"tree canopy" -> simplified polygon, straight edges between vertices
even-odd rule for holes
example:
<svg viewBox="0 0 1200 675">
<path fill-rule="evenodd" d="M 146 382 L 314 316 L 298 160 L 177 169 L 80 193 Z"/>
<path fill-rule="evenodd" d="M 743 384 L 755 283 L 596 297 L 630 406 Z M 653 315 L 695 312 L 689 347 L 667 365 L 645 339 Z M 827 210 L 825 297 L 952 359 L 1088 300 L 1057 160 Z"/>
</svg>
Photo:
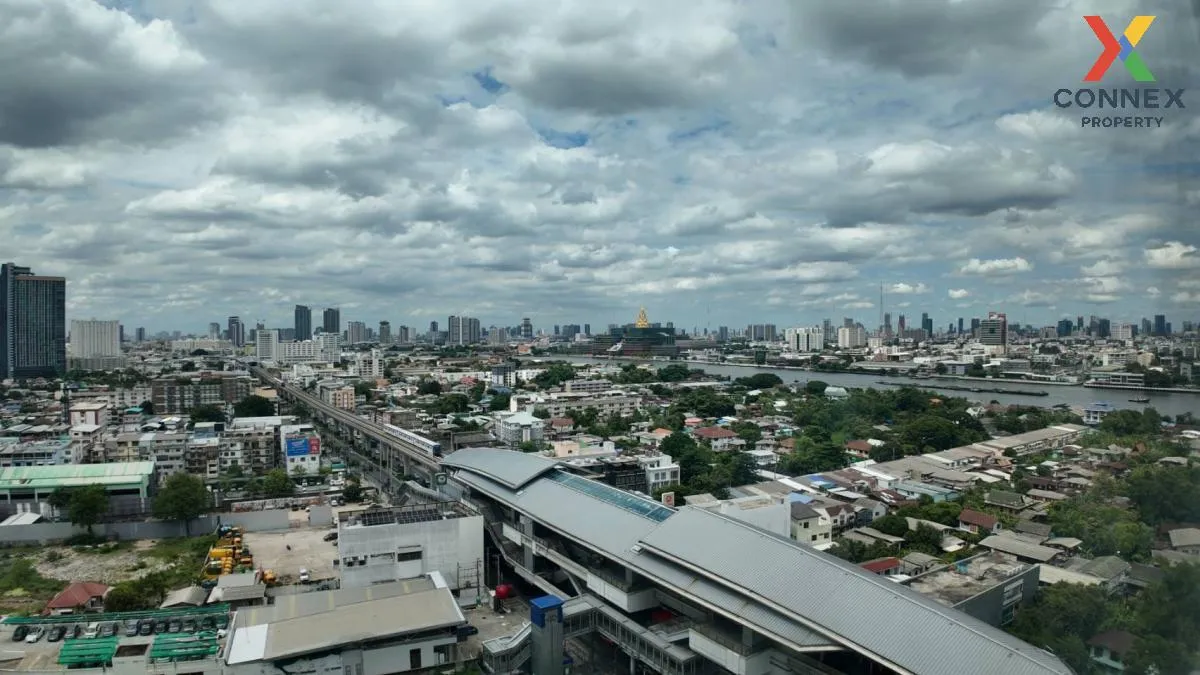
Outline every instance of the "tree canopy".
<svg viewBox="0 0 1200 675">
<path fill-rule="evenodd" d="M 190 521 L 202 515 L 210 506 L 210 496 L 202 480 L 195 476 L 185 473 L 175 473 L 168 477 L 165 483 L 156 496 L 153 505 L 154 516 L 164 520 L 179 520 L 184 523 L 185 531 L 190 535 Z"/>
<path fill-rule="evenodd" d="M 263 476 L 263 492 L 267 498 L 275 498 L 291 496 L 295 491 L 295 483 L 284 468 L 278 468 L 270 471 Z"/>
<path fill-rule="evenodd" d="M 250 395 L 235 404 L 234 413 L 235 417 L 268 417 L 275 415 L 275 405 L 271 400 L 261 396 L 255 395 Z"/>
<path fill-rule="evenodd" d="M 90 485 L 67 491 L 65 495 L 65 506 L 68 518 L 72 524 L 86 527 L 89 535 L 93 533 L 93 526 L 101 521 L 109 507 L 107 489 L 101 485 Z"/>
<path fill-rule="evenodd" d="M 226 422 L 224 410 L 220 406 L 213 404 L 203 404 L 193 408 L 187 412 L 192 423 L 213 422 Z"/>
</svg>

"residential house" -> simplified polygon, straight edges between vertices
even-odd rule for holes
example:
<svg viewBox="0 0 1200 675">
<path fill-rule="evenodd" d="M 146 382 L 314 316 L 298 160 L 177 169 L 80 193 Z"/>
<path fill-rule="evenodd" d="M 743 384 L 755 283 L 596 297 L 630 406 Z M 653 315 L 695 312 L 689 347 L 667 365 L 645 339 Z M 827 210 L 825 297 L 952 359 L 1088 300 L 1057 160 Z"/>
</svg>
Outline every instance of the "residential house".
<svg viewBox="0 0 1200 675">
<path fill-rule="evenodd" d="M 864 569 L 874 574 L 882 576 L 889 576 L 901 574 L 902 564 L 900 559 L 893 557 L 886 557 L 862 563 L 859 565 Z"/>
<path fill-rule="evenodd" d="M 832 523 L 830 519 L 810 506 L 794 500 L 790 505 L 791 531 L 791 538 L 799 542 L 820 548 L 829 546 L 832 542 Z"/>
<path fill-rule="evenodd" d="M 846 454 L 859 459 L 869 459 L 872 447 L 870 443 L 865 440 L 852 440 L 845 443 L 844 447 Z"/>
<path fill-rule="evenodd" d="M 1200 528 L 1179 528 L 1168 531 L 1168 535 L 1172 549 L 1179 552 L 1189 554 L 1200 554 Z"/>
<path fill-rule="evenodd" d="M 856 512 L 856 519 L 859 526 L 870 524 L 873 521 L 886 515 L 888 511 L 887 506 L 881 502 L 865 497 L 863 497 L 851 502 Z"/>
<path fill-rule="evenodd" d="M 818 502 L 814 501 L 808 506 L 830 521 L 834 537 L 838 535 L 844 530 L 855 526 L 857 517 L 851 505 L 827 501 Z"/>
<path fill-rule="evenodd" d="M 92 582 L 73 582 L 48 602 L 43 613 L 50 615 L 65 615 L 83 612 L 102 612 L 104 599 L 111 588 L 103 584 Z"/>
<path fill-rule="evenodd" d="M 1106 674 L 1112 674 L 1121 673 L 1125 671 L 1124 658 L 1132 649 L 1137 639 L 1134 635 L 1122 630 L 1109 630 L 1092 637 L 1087 643 L 1091 660 L 1098 666 L 1100 671 Z"/>
<path fill-rule="evenodd" d="M 1060 492 L 1047 490 L 1035 489 L 1031 489 L 1026 492 L 1026 496 L 1039 502 L 1050 504 L 1068 500 L 1069 496 Z"/>
<path fill-rule="evenodd" d="M 998 518 L 989 514 L 969 509 L 963 509 L 960 513 L 958 520 L 958 529 L 976 534 L 997 534 L 1001 529 L 1001 524 Z"/>
<path fill-rule="evenodd" d="M 693 434 L 697 438 L 708 443 L 714 452 L 725 452 L 739 449 L 745 444 L 743 440 L 738 437 L 736 433 L 728 429 L 720 427 L 703 427 L 694 430 Z"/>
<path fill-rule="evenodd" d="M 1000 490 L 991 490 L 985 494 L 984 500 L 985 504 L 1013 514 L 1017 513 L 1029 507 L 1033 502 L 1033 500 L 1015 492 Z"/>
<path fill-rule="evenodd" d="M 1075 558 L 1067 568 L 1073 571 L 1085 574 L 1101 579 L 1109 592 L 1117 592 L 1123 584 L 1126 576 L 1131 568 L 1130 563 L 1116 556 L 1102 556 L 1090 560 Z"/>
</svg>

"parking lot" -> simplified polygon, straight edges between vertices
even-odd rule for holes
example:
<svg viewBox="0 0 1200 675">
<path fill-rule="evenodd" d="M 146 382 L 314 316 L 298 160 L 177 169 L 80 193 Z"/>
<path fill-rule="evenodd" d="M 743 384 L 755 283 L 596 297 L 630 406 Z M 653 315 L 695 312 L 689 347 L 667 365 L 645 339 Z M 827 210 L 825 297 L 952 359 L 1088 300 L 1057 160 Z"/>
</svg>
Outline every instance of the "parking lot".
<svg viewBox="0 0 1200 675">
<path fill-rule="evenodd" d="M 244 535 L 243 541 L 253 554 L 255 567 L 274 571 L 282 583 L 295 583 L 301 569 L 307 569 L 313 582 L 338 577 L 337 569 L 333 564 L 337 551 L 336 543 L 322 540 L 325 535 L 335 530 L 329 527 L 319 528 L 291 528 L 285 532 L 249 532 Z"/>
</svg>

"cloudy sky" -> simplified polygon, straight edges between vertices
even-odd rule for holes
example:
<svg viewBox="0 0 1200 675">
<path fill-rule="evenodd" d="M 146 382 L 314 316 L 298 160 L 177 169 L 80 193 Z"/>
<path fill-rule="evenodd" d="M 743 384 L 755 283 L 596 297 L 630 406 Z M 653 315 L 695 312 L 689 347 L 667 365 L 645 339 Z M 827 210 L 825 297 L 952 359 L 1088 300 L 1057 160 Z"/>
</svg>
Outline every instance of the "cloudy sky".
<svg viewBox="0 0 1200 675">
<path fill-rule="evenodd" d="M 287 327 L 294 303 L 342 307 L 342 319 L 415 325 L 459 313 L 480 317 L 484 325 L 628 322 L 644 304 L 653 319 L 691 328 L 764 322 L 792 325 L 851 315 L 875 326 L 882 283 L 892 314 L 930 312 L 938 325 L 1000 309 L 1017 322 L 1047 324 L 1063 315 L 1096 314 L 1132 321 L 1161 311 L 1176 323 L 1200 317 L 1200 77 L 1200 1 L 891 0 L 337 0 L 0 0 L 0 232 L 0 257 L 68 278 L 70 317 L 119 318 L 129 327 L 199 331 L 231 314 Z M 1118 34 L 1134 14 L 1159 15 L 1137 50 L 1162 87 L 1185 88 L 1186 110 L 1161 110 L 1162 129 L 1081 129 L 1079 112 L 1051 105 L 1056 88 L 1078 88 L 1102 47 L 1081 16 L 1101 13 Z M 1100 86 L 1131 86 L 1132 79 L 1118 61 Z"/>
</svg>

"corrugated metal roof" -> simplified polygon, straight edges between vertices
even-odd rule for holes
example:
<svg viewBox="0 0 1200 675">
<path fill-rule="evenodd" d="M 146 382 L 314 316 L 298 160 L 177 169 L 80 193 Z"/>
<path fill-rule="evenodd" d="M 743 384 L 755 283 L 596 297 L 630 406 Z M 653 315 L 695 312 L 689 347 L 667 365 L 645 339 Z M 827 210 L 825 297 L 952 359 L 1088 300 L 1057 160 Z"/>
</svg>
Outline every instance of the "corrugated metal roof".
<svg viewBox="0 0 1200 675">
<path fill-rule="evenodd" d="M 48 488 L 72 485 L 102 484 L 107 485 L 141 483 L 154 473 L 154 462 L 130 462 L 126 463 L 85 464 L 9 467 L 0 469 L 0 489 Z"/>
<path fill-rule="evenodd" d="M 682 594 L 703 600 L 715 611 L 728 612 L 734 620 L 745 620 L 802 648 L 817 648 L 830 645 L 830 641 L 801 626 L 794 621 L 735 594 L 665 560 L 637 555 L 632 549 L 641 538 L 653 530 L 658 523 L 550 480 L 538 480 L 525 486 L 519 494 L 489 479 L 472 474 L 460 474 L 456 479 L 528 514 L 539 522 L 600 553 L 625 563 L 635 570 L 665 586 L 674 587 Z"/>
<path fill-rule="evenodd" d="M 500 449 L 486 448 L 464 448 L 445 457 L 442 462 L 445 467 L 469 471 L 486 477 L 508 488 L 516 490 L 543 474 L 558 466 L 558 462 L 535 455 Z"/>
<path fill-rule="evenodd" d="M 643 556 L 659 555 L 722 580 L 734 590 L 780 610 L 854 648 L 865 651 L 903 671 L 925 675 L 956 675 L 983 670 L 1011 675 L 1037 675 L 1072 672 L 1059 659 L 1000 630 L 836 558 L 708 511 L 688 508 L 665 521 L 642 539 Z"/>
</svg>

